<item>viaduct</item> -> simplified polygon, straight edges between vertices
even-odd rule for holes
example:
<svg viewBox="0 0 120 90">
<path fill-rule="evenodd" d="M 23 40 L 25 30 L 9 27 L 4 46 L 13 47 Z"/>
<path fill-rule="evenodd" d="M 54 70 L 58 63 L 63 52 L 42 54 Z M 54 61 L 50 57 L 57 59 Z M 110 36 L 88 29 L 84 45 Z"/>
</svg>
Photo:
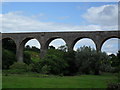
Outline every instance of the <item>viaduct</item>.
<svg viewBox="0 0 120 90">
<path fill-rule="evenodd" d="M 120 40 L 120 31 L 81 31 L 77 32 L 38 32 L 22 33 L 2 33 L 2 36 L 0 40 L 2 40 L 6 38 L 10 38 L 11 39 L 15 42 L 16 46 L 16 55 L 18 62 L 23 62 L 23 51 L 25 43 L 31 39 L 37 39 L 41 45 L 41 54 L 40 54 L 42 58 L 44 56 L 48 48 L 50 42 L 55 39 L 60 38 L 62 38 L 66 43 L 68 47 L 68 50 L 73 50 L 73 48 L 76 42 L 81 39 L 83 38 L 87 38 L 92 39 L 96 46 L 96 50 L 99 51 L 100 51 L 103 44 L 107 39 L 114 38 L 119 38 Z"/>
</svg>

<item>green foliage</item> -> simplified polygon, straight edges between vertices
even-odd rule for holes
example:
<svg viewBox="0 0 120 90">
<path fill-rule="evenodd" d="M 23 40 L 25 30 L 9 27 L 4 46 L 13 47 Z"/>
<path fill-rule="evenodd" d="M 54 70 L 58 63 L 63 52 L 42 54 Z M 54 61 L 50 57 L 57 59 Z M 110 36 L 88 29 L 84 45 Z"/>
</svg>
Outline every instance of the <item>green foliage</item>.
<svg viewBox="0 0 120 90">
<path fill-rule="evenodd" d="M 4 39 L 2 41 L 2 48 L 6 49 L 14 53 L 15 55 L 16 51 L 16 46 L 13 40 L 8 38 Z"/>
<path fill-rule="evenodd" d="M 11 73 L 15 73 L 18 74 L 23 73 L 28 71 L 28 67 L 27 64 L 20 62 L 15 62 L 14 64 L 10 66 L 10 69 Z"/>
<path fill-rule="evenodd" d="M 29 65 L 30 71 L 34 72 L 41 73 L 41 69 L 42 67 L 40 62 L 34 62 Z"/>
<path fill-rule="evenodd" d="M 34 46 L 30 47 L 28 44 L 24 49 L 26 50 L 24 51 L 31 51 L 38 52 L 39 54 L 40 50 L 40 49 Z"/>
<path fill-rule="evenodd" d="M 43 70 L 41 71 L 45 74 L 49 74 L 50 70 L 50 67 L 46 65 L 44 65 L 41 70 Z"/>
<path fill-rule="evenodd" d="M 110 58 L 112 68 L 111 72 L 115 73 L 120 72 L 120 49 L 117 54 L 117 56 L 113 54 L 112 54 L 109 56 Z"/>
<path fill-rule="evenodd" d="M 48 47 L 48 49 L 55 49 L 55 47 L 51 45 L 51 46 Z"/>
<path fill-rule="evenodd" d="M 120 83 L 112 83 L 108 84 L 108 87 L 107 88 L 111 90 L 120 90 Z"/>
<path fill-rule="evenodd" d="M 24 61 L 23 59 L 24 63 L 28 64 L 28 65 L 32 63 L 31 56 L 29 53 L 30 52 L 24 52 Z"/>
<path fill-rule="evenodd" d="M 67 45 L 63 45 L 59 47 L 58 46 L 58 50 L 64 51 L 64 52 L 68 51 L 68 49 Z"/>
<path fill-rule="evenodd" d="M 16 55 L 15 57 L 16 50 L 16 46 L 13 40 L 8 38 L 4 39 L 2 41 L 2 69 L 9 69 L 9 66 L 13 64 L 16 60 Z"/>
<path fill-rule="evenodd" d="M 108 57 L 106 53 L 98 52 L 96 50 L 92 49 L 89 47 L 84 46 L 82 47 L 77 50 L 76 57 L 77 65 L 79 69 L 79 73 L 90 74 L 92 72 L 97 75 L 100 74 L 99 72 L 102 65 L 102 68 L 103 68 L 102 64 L 103 66 L 105 63 L 104 62 L 106 62 L 107 65 L 108 64 L 107 60 L 108 62 Z"/>
<path fill-rule="evenodd" d="M 42 73 L 46 73 L 46 72 L 50 74 L 52 74 L 59 75 L 64 73 L 65 72 L 65 68 L 69 66 L 68 65 L 67 63 L 63 58 L 64 52 L 59 50 L 51 49 L 49 49 L 45 57 L 43 59 L 42 58 L 40 62 L 42 67 L 43 71 L 45 70 L 46 71 Z"/>
<path fill-rule="evenodd" d="M 9 69 L 9 66 L 13 64 L 16 60 L 16 57 L 14 53 L 8 50 L 4 49 L 2 49 L 2 69 Z"/>
<path fill-rule="evenodd" d="M 65 75 L 75 75 L 76 74 L 78 70 L 75 57 L 76 52 L 74 51 L 69 51 L 65 53 L 64 56 L 64 60 L 67 61 L 68 67 L 66 69 L 67 73 L 66 71 Z"/>
<path fill-rule="evenodd" d="M 26 50 L 25 52 L 24 50 L 24 55 L 27 54 L 28 54 L 28 58 L 26 57 L 27 60 L 29 60 L 30 63 L 29 64 L 33 62 L 39 62 L 40 60 L 40 53 L 33 51 Z M 25 55 L 24 58 L 25 60 Z"/>
</svg>

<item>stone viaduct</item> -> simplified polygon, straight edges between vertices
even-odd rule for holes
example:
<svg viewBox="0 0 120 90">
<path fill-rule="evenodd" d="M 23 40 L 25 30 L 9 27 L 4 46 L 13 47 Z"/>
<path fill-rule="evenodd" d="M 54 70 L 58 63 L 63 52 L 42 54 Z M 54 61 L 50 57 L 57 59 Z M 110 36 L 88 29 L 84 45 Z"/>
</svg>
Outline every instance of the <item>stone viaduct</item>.
<svg viewBox="0 0 120 90">
<path fill-rule="evenodd" d="M 22 33 L 2 33 L 2 37 L 1 40 L 6 38 L 10 38 L 11 39 L 15 42 L 16 46 L 16 55 L 18 62 L 23 62 L 23 50 L 24 46 L 28 40 L 29 41 L 31 39 L 37 39 L 39 42 L 41 46 L 41 54 L 40 54 L 42 58 L 45 54 L 47 49 L 48 49 L 49 43 L 53 40 L 58 38 L 62 38 L 66 43 L 68 47 L 68 50 L 73 50 L 73 48 L 76 42 L 81 39 L 83 38 L 87 38 L 92 39 L 96 46 L 96 50 L 99 51 L 100 51 L 103 44 L 107 39 L 114 38 L 119 38 L 120 40 L 120 31 L 81 31 L 77 32 L 38 32 Z"/>
</svg>

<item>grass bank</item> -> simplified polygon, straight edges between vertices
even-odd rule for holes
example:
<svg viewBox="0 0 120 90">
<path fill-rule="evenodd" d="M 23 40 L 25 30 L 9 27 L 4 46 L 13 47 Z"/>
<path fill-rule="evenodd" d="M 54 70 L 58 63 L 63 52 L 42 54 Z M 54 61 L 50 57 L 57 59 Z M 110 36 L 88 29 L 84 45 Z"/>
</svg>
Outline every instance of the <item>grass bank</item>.
<svg viewBox="0 0 120 90">
<path fill-rule="evenodd" d="M 107 83 L 110 82 L 114 82 L 116 80 L 116 76 L 111 74 L 105 74 L 97 76 L 95 75 L 88 75 L 72 76 L 62 76 L 64 77 L 56 76 L 41 75 L 39 74 L 29 74 L 19 75 L 11 74 L 7 76 L 3 75 L 3 82 L 2 84 L 3 88 L 105 88 L 107 87 Z"/>
</svg>

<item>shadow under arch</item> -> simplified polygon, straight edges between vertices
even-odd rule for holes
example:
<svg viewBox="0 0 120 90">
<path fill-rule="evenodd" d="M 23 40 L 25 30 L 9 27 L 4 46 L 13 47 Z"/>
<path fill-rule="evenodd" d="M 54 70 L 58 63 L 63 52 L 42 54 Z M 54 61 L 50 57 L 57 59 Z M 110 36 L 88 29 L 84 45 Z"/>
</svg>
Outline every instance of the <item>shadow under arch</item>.
<svg viewBox="0 0 120 90">
<path fill-rule="evenodd" d="M 2 40 L 2 69 L 9 69 L 9 68 L 13 63 L 17 61 L 16 54 L 16 49 L 17 51 L 16 46 L 16 44 L 14 40 L 14 39 L 7 37 L 5 38 L 0 39 Z"/>
<path fill-rule="evenodd" d="M 76 38 L 73 42 L 72 44 L 72 48 L 73 50 L 78 41 L 80 41 L 84 39 L 88 39 L 93 42 L 94 46 L 95 44 L 95 49 L 97 49 L 96 46 L 97 46 L 93 38 L 92 40 L 90 37 L 78 37 L 80 38 Z"/>
<path fill-rule="evenodd" d="M 1 39 L 2 41 L 2 48 L 6 49 L 10 48 L 8 49 L 12 51 L 13 49 L 13 51 L 16 55 L 16 51 L 17 45 L 14 39 L 10 37 L 6 37 Z M 8 44 L 9 44 L 9 45 L 8 46 Z"/>
</svg>

